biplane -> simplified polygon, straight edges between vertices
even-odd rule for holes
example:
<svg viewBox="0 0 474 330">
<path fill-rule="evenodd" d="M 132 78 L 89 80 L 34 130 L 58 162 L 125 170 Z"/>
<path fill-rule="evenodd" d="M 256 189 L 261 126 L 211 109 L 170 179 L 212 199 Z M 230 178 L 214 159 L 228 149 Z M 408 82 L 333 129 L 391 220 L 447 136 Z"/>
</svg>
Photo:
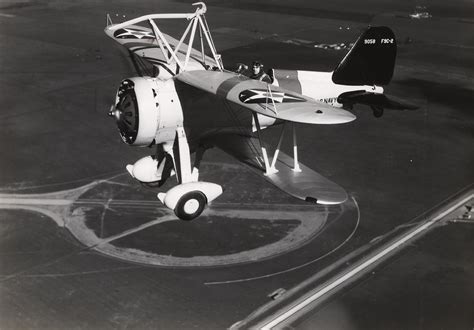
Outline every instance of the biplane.
<svg viewBox="0 0 474 330">
<path fill-rule="evenodd" d="M 197 9 L 190 13 L 166 13 L 147 15 L 114 25 L 108 15 L 105 33 L 128 50 L 137 71 L 144 63 L 153 69 L 149 74 L 125 79 L 120 84 L 108 115 L 115 119 L 123 142 L 133 146 L 154 147 L 153 154 L 125 167 L 133 178 L 148 186 L 159 187 L 172 176 L 176 176 L 177 184 L 166 192 L 159 192 L 157 198 L 181 219 L 190 220 L 199 216 L 207 205 L 223 193 L 222 187 L 215 183 L 199 181 L 199 167 L 205 149 L 215 146 L 230 154 L 280 189 L 293 196 L 311 203 L 328 205 L 344 203 L 348 197 L 343 188 L 299 162 L 295 124 L 331 125 L 349 123 L 357 118 L 348 110 L 356 103 L 371 106 L 375 115 L 380 116 L 384 109 L 413 109 L 409 103 L 384 96 L 382 85 L 388 84 L 393 74 L 396 52 L 396 41 L 393 32 L 388 27 L 368 27 L 333 72 L 292 71 L 272 69 L 269 73 L 272 78 L 272 83 L 251 79 L 245 75 L 225 69 L 220 55 L 216 49 L 205 17 L 206 7 L 204 3 L 196 3 Z M 179 40 L 163 32 L 158 26 L 157 21 L 183 19 L 187 21 L 187 26 Z M 262 139 L 261 131 L 273 126 L 280 127 L 279 141 L 273 151 Z M 293 143 L 292 157 L 280 150 L 287 126 L 291 126 L 291 136 Z"/>
</svg>

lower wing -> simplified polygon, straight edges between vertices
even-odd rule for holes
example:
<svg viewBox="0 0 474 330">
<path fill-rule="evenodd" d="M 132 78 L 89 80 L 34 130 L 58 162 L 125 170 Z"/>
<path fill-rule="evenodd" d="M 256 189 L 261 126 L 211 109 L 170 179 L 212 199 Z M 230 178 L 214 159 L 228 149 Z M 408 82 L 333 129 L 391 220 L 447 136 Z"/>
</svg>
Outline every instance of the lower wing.
<svg viewBox="0 0 474 330">
<path fill-rule="evenodd" d="M 298 172 L 293 170 L 293 158 L 285 154 L 280 151 L 275 166 L 278 172 L 270 174 L 265 174 L 265 167 L 260 149 L 260 142 L 258 138 L 250 135 L 228 134 L 223 134 L 210 138 L 211 143 L 237 159 L 248 166 L 248 167 L 281 190 L 299 199 L 320 204 L 330 205 L 343 203 L 347 200 L 348 196 L 344 189 L 315 171 L 300 163 L 298 167 L 302 170 Z"/>
</svg>

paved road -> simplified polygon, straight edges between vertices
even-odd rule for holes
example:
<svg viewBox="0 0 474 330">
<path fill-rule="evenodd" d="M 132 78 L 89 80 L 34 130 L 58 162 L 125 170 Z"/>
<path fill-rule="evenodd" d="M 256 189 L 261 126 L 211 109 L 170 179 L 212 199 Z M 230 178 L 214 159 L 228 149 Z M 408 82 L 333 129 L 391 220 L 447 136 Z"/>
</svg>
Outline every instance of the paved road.
<svg viewBox="0 0 474 330">
<path fill-rule="evenodd" d="M 453 261 L 438 259 L 436 265 L 430 265 L 427 270 L 423 270 L 423 277 L 430 276 L 430 272 L 442 273 L 454 265 L 460 273 L 467 277 L 473 265 L 470 254 L 472 231 L 462 231 L 443 228 L 448 224 L 458 223 L 473 226 L 471 209 L 474 202 L 474 192 L 472 188 L 460 192 L 435 207 L 410 223 L 400 227 L 384 236 L 372 241 L 349 258 L 335 271 L 322 270 L 303 283 L 282 294 L 273 302 L 263 306 L 244 320 L 236 324 L 236 328 L 249 328 L 273 329 L 290 327 L 319 328 L 353 328 L 357 324 L 365 323 L 372 328 L 380 322 L 395 325 L 393 316 L 384 320 L 376 314 L 364 321 L 360 314 L 352 320 L 353 324 L 347 319 L 347 315 L 338 308 L 330 308 L 334 300 L 337 306 L 342 302 L 349 307 L 352 306 L 346 296 L 354 295 L 363 286 L 367 287 L 376 281 L 378 290 L 384 287 L 401 291 L 419 301 L 425 299 L 426 290 L 405 292 L 405 288 L 399 285 L 401 277 L 407 280 L 405 274 L 414 272 L 412 268 L 403 268 L 413 263 L 408 257 L 400 258 L 407 246 L 414 246 L 417 241 L 432 230 L 437 232 L 437 238 L 446 231 L 450 240 L 439 240 L 435 241 L 424 238 L 421 241 L 428 241 L 424 248 L 442 247 L 448 254 L 459 253 Z M 458 282 L 452 280 L 452 292 L 444 292 L 444 296 L 427 310 L 418 309 L 419 316 L 422 320 L 435 309 L 447 304 L 451 305 L 450 298 L 457 292 L 470 289 L 465 280 Z M 466 308 L 469 304 L 458 308 L 460 318 L 453 323 L 453 314 L 442 320 L 444 325 L 450 324 L 456 328 L 469 327 L 472 322 Z M 376 309 L 383 315 L 392 315 L 389 311 L 398 310 L 400 305 L 404 305 L 404 300 L 391 293 L 392 299 L 386 300 L 384 304 Z M 391 272 L 386 270 L 389 262 L 397 265 L 397 272 Z M 324 314 L 324 310 L 330 310 L 334 318 L 331 322 Z M 398 314 L 401 323 L 413 322 L 413 319 L 405 318 Z M 322 280 L 320 273 L 328 273 L 328 280 Z M 473 300 L 467 295 L 460 295 L 465 301 Z M 428 291 L 438 291 L 436 284 Z M 355 286 L 354 282 L 358 286 L 349 291 L 350 286 Z M 450 278 L 450 270 L 444 276 Z M 428 318 L 427 323 L 436 324 Z M 383 275 L 374 278 L 375 273 Z M 413 318 L 413 310 L 409 315 Z M 444 283 L 437 283 L 441 287 Z M 370 295 L 377 294 L 377 290 Z M 459 251 L 460 246 L 465 247 Z M 381 295 L 376 298 L 383 299 Z M 345 291 L 347 295 L 341 295 Z M 457 244 L 453 244 L 454 239 Z M 431 257 L 428 252 L 427 257 Z M 439 318 L 434 318 L 439 322 Z"/>
</svg>

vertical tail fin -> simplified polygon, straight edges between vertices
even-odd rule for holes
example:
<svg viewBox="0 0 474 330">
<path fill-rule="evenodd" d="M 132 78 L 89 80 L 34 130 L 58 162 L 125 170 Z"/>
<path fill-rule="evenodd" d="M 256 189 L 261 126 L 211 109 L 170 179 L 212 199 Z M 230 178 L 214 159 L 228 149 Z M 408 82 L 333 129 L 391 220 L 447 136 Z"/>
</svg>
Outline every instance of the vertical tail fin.
<svg viewBox="0 0 474 330">
<path fill-rule="evenodd" d="M 332 76 L 333 82 L 337 84 L 350 85 L 387 85 L 390 81 L 393 75 L 397 48 L 395 36 L 392 30 L 387 27 L 382 26 L 380 27 L 370 27 L 362 33 L 348 53 L 335 69 Z"/>
</svg>

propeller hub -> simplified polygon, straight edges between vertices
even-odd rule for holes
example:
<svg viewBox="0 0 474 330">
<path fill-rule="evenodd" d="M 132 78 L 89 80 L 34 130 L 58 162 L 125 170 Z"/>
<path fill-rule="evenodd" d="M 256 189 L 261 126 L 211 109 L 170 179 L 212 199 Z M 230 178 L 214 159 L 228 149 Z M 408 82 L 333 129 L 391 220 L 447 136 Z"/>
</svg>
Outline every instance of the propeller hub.
<svg viewBox="0 0 474 330">
<path fill-rule="evenodd" d="M 113 106 L 112 106 L 111 110 L 108 112 L 108 116 L 111 117 L 115 118 L 115 119 L 117 122 L 121 120 L 123 113 L 120 109 L 118 109 Z"/>
</svg>

